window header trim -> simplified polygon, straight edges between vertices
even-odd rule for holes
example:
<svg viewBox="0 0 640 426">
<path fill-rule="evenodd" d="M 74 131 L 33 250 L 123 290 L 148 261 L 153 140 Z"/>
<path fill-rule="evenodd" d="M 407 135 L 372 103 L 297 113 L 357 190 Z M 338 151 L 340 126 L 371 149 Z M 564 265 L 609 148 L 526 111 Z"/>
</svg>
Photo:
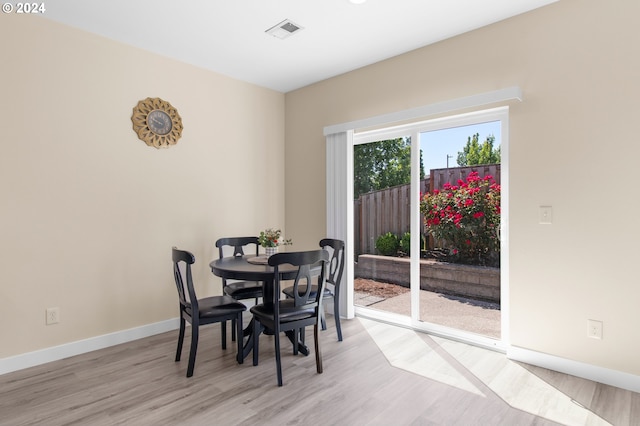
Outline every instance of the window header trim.
<svg viewBox="0 0 640 426">
<path fill-rule="evenodd" d="M 496 103 L 502 103 L 513 100 L 522 101 L 522 90 L 518 86 L 514 86 L 498 90 L 431 104 L 405 110 L 339 124 L 327 126 L 324 129 L 325 136 L 350 130 L 372 127 L 400 122 L 409 120 L 426 119 L 431 116 Z"/>
</svg>

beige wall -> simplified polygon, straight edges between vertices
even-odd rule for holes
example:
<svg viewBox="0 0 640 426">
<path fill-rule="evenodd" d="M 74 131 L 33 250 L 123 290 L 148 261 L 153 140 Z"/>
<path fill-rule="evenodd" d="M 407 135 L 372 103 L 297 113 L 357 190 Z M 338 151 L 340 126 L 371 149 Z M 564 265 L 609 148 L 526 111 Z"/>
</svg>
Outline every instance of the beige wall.
<svg viewBox="0 0 640 426">
<path fill-rule="evenodd" d="M 513 86 L 522 87 L 525 101 L 511 106 L 510 115 L 510 307 L 511 345 L 636 375 L 640 375 L 638 325 L 640 321 L 640 286 L 636 271 L 640 225 L 636 218 L 640 205 L 635 188 L 640 147 L 637 129 L 640 93 L 637 18 L 640 14 L 640 1 L 563 0 L 552 5 L 287 94 L 286 99 L 286 213 L 288 233 L 309 246 L 324 234 L 325 146 L 322 130 L 326 126 Z M 586 338 L 588 317 L 604 321 L 604 340 Z M 538 206 L 553 205 L 554 224 L 550 226 L 538 225 Z"/>
<path fill-rule="evenodd" d="M 4 15 L 0 27 L 2 65 L 0 69 L 0 197 L 0 271 L 0 358 L 19 354 L 177 317 L 176 291 L 172 279 L 170 250 L 173 245 L 193 251 L 197 258 L 196 277 L 202 294 L 219 293 L 220 283 L 208 270 L 208 262 L 217 255 L 212 244 L 220 236 L 256 234 L 267 226 L 284 226 L 284 95 L 212 73 L 36 17 Z M 132 130 L 131 113 L 139 100 L 156 96 L 172 103 L 181 114 L 184 126 L 183 138 L 173 148 L 161 150 L 146 146 Z M 60 307 L 60 324 L 45 327 L 45 308 Z M 265 181 L 263 169 L 268 166 L 274 180 Z"/>
</svg>

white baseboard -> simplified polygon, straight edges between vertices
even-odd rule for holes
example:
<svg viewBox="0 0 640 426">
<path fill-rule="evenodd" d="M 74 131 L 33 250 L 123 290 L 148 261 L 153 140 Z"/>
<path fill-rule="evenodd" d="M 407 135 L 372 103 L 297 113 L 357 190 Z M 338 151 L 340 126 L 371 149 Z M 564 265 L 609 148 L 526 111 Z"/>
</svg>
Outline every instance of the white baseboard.
<svg viewBox="0 0 640 426">
<path fill-rule="evenodd" d="M 73 356 L 97 350 L 127 342 L 178 329 L 179 325 L 178 317 L 173 319 L 167 320 L 130 329 L 90 338 L 40 350 L 1 359 L 0 360 L 0 375 Z"/>
<path fill-rule="evenodd" d="M 512 360 L 522 362 L 590 380 L 635 392 L 640 392 L 640 376 L 575 361 L 518 347 L 510 346 L 507 350 L 507 357 Z"/>
</svg>

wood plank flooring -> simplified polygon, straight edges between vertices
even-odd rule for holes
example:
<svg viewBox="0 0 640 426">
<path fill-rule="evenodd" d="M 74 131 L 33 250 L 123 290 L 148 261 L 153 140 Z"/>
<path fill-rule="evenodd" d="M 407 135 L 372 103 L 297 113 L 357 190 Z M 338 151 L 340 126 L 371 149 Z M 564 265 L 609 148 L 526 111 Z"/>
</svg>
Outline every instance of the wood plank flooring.
<svg viewBox="0 0 640 426">
<path fill-rule="evenodd" d="M 502 354 L 363 319 L 343 320 L 344 342 L 337 342 L 332 318 L 328 318 L 329 329 L 321 334 L 324 374 L 316 375 L 314 356 L 293 356 L 289 345 L 282 344 L 284 387 L 277 387 L 272 336 L 260 336 L 260 365 L 253 367 L 249 356 L 242 366 L 235 363 L 233 345 L 224 352 L 220 347 L 220 326 L 206 326 L 200 333 L 200 344 L 193 378 L 185 378 L 188 355 L 188 342 L 185 346 L 181 363 L 173 362 L 178 331 L 159 335 L 0 376 L 0 425 L 297 425 L 556 425 L 640 425 L 640 394 L 508 360 Z"/>
</svg>

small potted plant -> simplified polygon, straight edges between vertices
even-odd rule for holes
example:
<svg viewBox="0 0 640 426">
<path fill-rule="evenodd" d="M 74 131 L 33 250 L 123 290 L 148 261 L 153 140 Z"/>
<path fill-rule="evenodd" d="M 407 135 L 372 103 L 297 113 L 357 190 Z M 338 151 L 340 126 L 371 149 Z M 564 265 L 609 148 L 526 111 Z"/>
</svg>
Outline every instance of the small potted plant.
<svg viewBox="0 0 640 426">
<path fill-rule="evenodd" d="M 265 248 L 265 252 L 268 257 L 278 252 L 278 247 L 281 245 L 291 245 L 292 243 L 291 239 L 281 239 L 281 229 L 276 229 L 270 228 L 260 232 L 259 238 L 259 242 L 261 246 Z"/>
</svg>

